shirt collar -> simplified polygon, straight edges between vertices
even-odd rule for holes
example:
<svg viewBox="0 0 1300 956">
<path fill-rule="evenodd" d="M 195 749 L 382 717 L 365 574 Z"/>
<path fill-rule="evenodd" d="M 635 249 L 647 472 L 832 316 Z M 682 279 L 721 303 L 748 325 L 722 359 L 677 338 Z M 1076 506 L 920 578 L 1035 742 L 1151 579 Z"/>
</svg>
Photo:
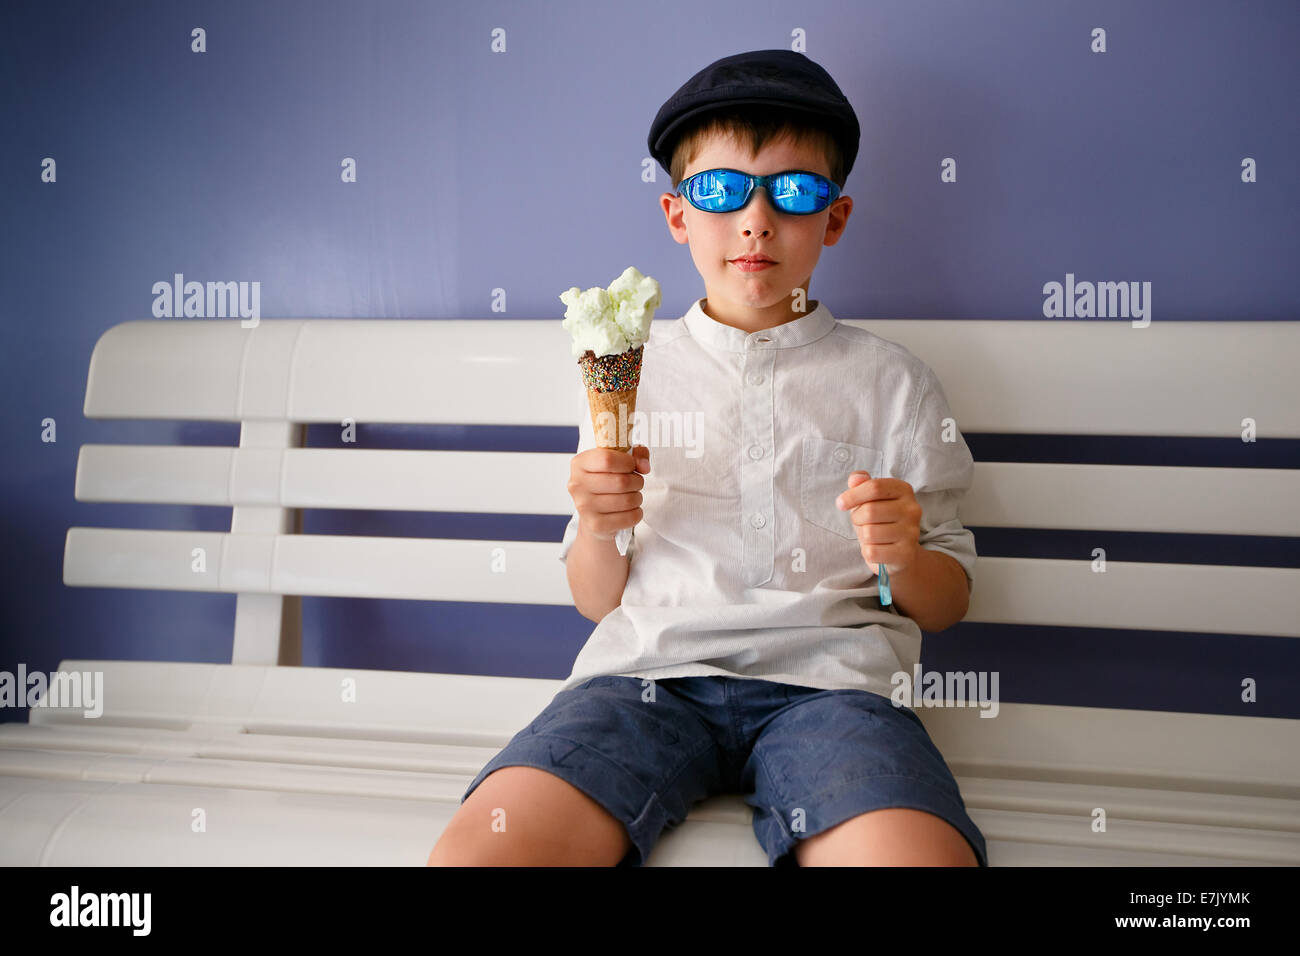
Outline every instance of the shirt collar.
<svg viewBox="0 0 1300 956">
<path fill-rule="evenodd" d="M 792 348 L 812 343 L 826 336 L 837 322 L 821 299 L 813 311 L 778 326 L 752 333 L 748 333 L 719 322 L 706 314 L 701 308 L 702 298 L 696 300 L 682 319 L 693 338 L 709 348 L 735 352 L 744 352 L 752 348 Z"/>
</svg>

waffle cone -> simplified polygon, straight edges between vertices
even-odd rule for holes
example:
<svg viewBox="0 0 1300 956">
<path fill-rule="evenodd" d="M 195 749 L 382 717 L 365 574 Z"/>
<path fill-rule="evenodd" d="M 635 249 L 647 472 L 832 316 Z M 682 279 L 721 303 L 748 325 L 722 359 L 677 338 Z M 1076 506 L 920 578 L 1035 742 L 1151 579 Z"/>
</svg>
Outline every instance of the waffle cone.
<svg viewBox="0 0 1300 956">
<path fill-rule="evenodd" d="M 595 439 L 597 447 L 613 448 L 622 452 L 631 451 L 630 436 L 632 428 L 632 418 L 635 411 L 637 388 L 602 392 L 589 388 L 587 392 Z"/>
<path fill-rule="evenodd" d="M 597 447 L 613 448 L 625 452 L 630 451 L 630 436 L 643 355 L 644 346 L 619 353 L 597 357 L 590 349 L 578 360 L 587 392 Z"/>
</svg>

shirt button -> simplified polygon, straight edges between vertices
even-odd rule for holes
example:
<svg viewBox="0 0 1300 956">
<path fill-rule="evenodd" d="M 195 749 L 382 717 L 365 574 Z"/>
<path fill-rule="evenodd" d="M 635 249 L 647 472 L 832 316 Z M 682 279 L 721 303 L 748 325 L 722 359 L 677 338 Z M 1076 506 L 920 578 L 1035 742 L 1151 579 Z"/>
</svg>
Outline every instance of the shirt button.
<svg viewBox="0 0 1300 956">
<path fill-rule="evenodd" d="M 751 516 L 750 523 L 756 529 L 760 529 L 764 527 L 766 523 L 765 517 L 759 513 L 755 513 Z"/>
<path fill-rule="evenodd" d="M 763 336 L 765 337 L 760 337 L 756 339 L 757 342 L 764 343 L 771 343 L 771 338 Z"/>
<path fill-rule="evenodd" d="M 750 457 L 755 460 L 763 457 L 764 451 L 762 447 L 758 445 L 751 445 L 749 451 Z"/>
<path fill-rule="evenodd" d="M 753 373 L 748 377 L 749 384 L 756 386 L 761 384 L 764 379 L 762 373 Z"/>
<path fill-rule="evenodd" d="M 842 462 L 847 461 L 849 457 L 849 452 L 847 448 L 841 446 L 834 449 L 833 456 L 837 461 Z"/>
</svg>

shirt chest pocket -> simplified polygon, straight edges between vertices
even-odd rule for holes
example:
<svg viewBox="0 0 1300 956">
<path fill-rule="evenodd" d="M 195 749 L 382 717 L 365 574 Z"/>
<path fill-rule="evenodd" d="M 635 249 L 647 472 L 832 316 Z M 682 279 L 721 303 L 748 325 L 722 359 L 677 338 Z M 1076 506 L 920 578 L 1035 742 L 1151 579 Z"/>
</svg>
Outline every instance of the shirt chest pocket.
<svg viewBox="0 0 1300 956">
<path fill-rule="evenodd" d="M 846 539 L 855 541 L 857 536 L 852 523 L 849 510 L 840 510 L 835 503 L 836 498 L 847 489 L 848 476 L 855 471 L 867 471 L 872 478 L 881 477 L 882 453 L 877 449 L 853 443 L 809 436 L 804 438 L 800 478 L 801 513 L 804 520 Z"/>
</svg>

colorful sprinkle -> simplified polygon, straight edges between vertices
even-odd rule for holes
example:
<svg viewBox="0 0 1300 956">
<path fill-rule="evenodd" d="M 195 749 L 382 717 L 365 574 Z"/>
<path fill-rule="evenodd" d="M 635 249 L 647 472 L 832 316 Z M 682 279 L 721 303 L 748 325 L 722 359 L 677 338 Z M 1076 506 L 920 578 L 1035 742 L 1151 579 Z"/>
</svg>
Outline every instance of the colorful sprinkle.
<svg viewBox="0 0 1300 956">
<path fill-rule="evenodd" d="M 644 345 L 621 353 L 598 357 L 589 349 L 578 362 L 582 370 L 585 385 L 588 389 L 600 392 L 615 391 L 638 388 Z"/>
</svg>

